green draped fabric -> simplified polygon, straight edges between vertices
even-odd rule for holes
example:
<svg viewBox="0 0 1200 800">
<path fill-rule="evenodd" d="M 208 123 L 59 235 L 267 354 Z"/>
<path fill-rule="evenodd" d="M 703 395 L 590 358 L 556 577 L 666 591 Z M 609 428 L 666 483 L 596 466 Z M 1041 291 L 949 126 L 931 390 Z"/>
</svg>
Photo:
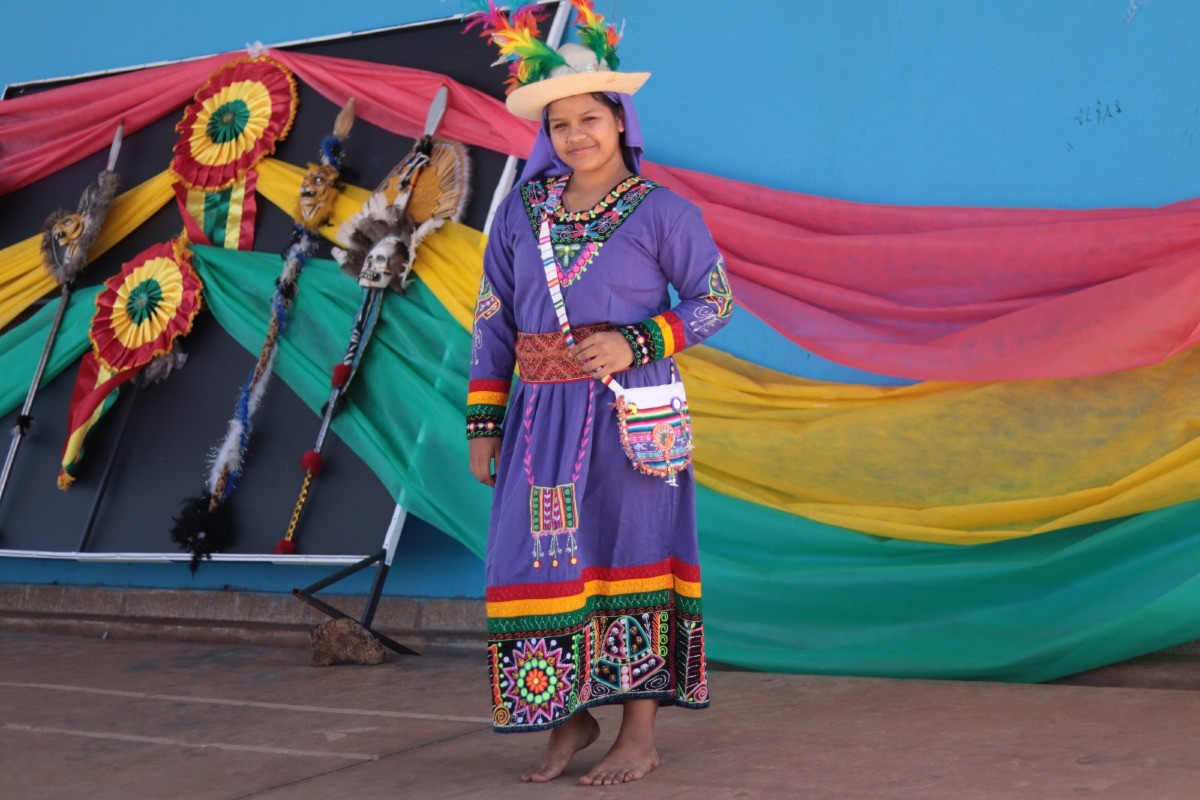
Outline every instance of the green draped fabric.
<svg viewBox="0 0 1200 800">
<path fill-rule="evenodd" d="M 22 406 L 45 345 L 59 302 L 57 296 L 24 322 L 15 326 L 0 337 L 0 414 L 5 414 Z M 97 286 L 74 291 L 57 335 L 41 381 L 43 386 L 65 369 L 73 365 L 90 346 L 88 336 L 91 318 L 95 310 L 95 298 L 103 287 Z"/>
<path fill-rule="evenodd" d="M 1110 664 L 1200 637 L 1200 502 L 1192 502 L 1132 517 L 1009 541 L 966 547 L 877 538 L 817 523 L 701 490 L 698 494 L 705 610 L 713 658 L 768 671 L 895 677 L 1043 681 Z"/>
<path fill-rule="evenodd" d="M 771 671 L 905 677 L 1042 681 L 1103 665 L 1200 637 L 1200 501 L 1128 518 L 1003 542 L 966 547 L 884 539 L 816 523 L 700 488 L 698 492 L 703 591 L 711 659 Z M 482 555 L 491 493 L 469 476 L 462 415 L 471 338 L 418 280 L 404 296 L 388 294 L 380 322 L 334 429 L 366 461 L 401 504 Z M 305 270 L 291 322 L 282 342 L 275 370 L 316 413 L 327 397 L 331 367 L 340 359 L 360 294 L 331 261 L 311 260 Z M 220 324 L 251 353 L 259 352 L 279 264 L 279 256 L 197 246 L 196 264 L 206 284 L 205 299 Z M 0 413 L 20 406 L 54 311 L 50 306 L 0 338 Z M 94 292 L 76 294 L 59 336 L 46 378 L 69 366 L 85 348 Z"/>
</svg>

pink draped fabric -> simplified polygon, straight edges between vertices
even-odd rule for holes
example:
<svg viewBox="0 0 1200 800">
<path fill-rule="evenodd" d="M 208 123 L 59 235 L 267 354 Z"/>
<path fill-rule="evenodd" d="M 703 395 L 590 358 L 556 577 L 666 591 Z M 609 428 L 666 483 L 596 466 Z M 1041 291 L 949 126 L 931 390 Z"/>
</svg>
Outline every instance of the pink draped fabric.
<svg viewBox="0 0 1200 800">
<path fill-rule="evenodd" d="M 237 52 L 95 79 L 57 89 L 0 102 L 0 194 L 5 194 L 34 182 L 109 146 L 119 122 L 125 121 L 127 135 L 183 107 L 214 71 L 246 54 Z M 499 101 L 449 78 L 423 70 L 339 58 L 271 50 L 270 56 L 289 68 L 301 80 L 339 106 L 353 95 L 359 117 L 396 134 L 414 138 L 420 135 L 431 99 L 441 85 L 450 88 L 447 112 L 439 131 L 442 136 L 496 151 L 524 156 L 532 146 L 535 134 L 534 124 L 508 115 Z"/>
<path fill-rule="evenodd" d="M 462 85 L 445 76 L 417 69 L 332 57 L 273 50 L 271 56 L 291 69 L 299 79 L 339 106 L 351 97 L 355 98 L 357 116 L 391 132 L 411 138 L 418 138 L 421 134 L 431 100 L 440 86 L 449 88 L 447 110 L 438 130 L 438 136 L 495 151 L 524 157 L 532 147 L 536 130 L 535 125 L 506 113 L 501 102 L 479 91 Z"/>
<path fill-rule="evenodd" d="M 727 262 L 739 302 L 792 340 L 829 359 L 869 371 L 912 378 L 970 381 L 1090 376 L 1156 363 L 1200 340 L 1200 308 L 1191 300 L 1200 284 L 1200 200 L 1190 200 L 1155 209 L 1066 210 L 912 207 L 861 204 L 772 190 L 676 168 L 648 164 L 643 171 L 699 205 Z"/>
<path fill-rule="evenodd" d="M 110 146 L 119 123 L 124 121 L 127 136 L 187 103 L 213 72 L 232 58 L 229 54 L 207 58 L 109 76 L 0 102 L 0 194 L 6 194 L 29 184 Z M 171 153 L 165 153 L 163 159 L 164 168 L 170 163 Z"/>
<path fill-rule="evenodd" d="M 870 371 L 911 378 L 978 381 L 1095 375 L 1157 363 L 1200 339 L 1200 310 L 1192 300 L 1200 289 L 1200 199 L 1154 209 L 1061 210 L 917 207 L 861 204 L 770 189 L 690 171 L 645 162 L 643 171 L 699 205 L 727 262 L 739 303 L 795 342 L 831 360 Z M 107 146 L 117 122 L 124 117 L 129 133 L 182 107 L 212 71 L 241 55 L 237 53 L 111 77 L 0 103 L 0 193 L 13 191 Z M 403 136 L 419 136 L 431 98 L 440 85 L 450 87 L 448 109 L 439 134 L 479 147 L 524 156 L 533 143 L 535 127 L 506 113 L 500 101 L 442 76 L 416 69 L 277 50 L 270 54 L 336 105 L 355 96 L 360 118 Z"/>
</svg>

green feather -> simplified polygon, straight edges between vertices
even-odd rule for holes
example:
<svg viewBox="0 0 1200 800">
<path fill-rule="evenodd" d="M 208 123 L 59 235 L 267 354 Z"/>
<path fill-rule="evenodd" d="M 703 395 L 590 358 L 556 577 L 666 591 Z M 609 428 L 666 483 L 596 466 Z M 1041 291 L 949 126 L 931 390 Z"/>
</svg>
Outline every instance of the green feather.
<svg viewBox="0 0 1200 800">
<path fill-rule="evenodd" d="M 618 70 L 619 62 L 615 49 L 609 46 L 607 34 L 603 28 L 581 26 L 577 28 L 580 42 L 594 52 L 599 60 L 605 63 L 612 70 Z"/>
<path fill-rule="evenodd" d="M 530 83 L 542 80 L 548 77 L 553 69 L 566 63 L 564 58 L 558 53 L 544 44 L 542 48 L 538 48 L 536 52 L 526 52 L 522 54 L 522 64 L 527 76 L 526 83 Z"/>
</svg>

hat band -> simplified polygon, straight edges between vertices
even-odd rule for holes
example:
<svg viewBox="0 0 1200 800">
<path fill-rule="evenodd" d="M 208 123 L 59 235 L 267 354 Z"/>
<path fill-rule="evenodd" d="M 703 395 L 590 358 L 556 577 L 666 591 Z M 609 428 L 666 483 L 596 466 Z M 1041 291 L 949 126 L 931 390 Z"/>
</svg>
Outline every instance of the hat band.
<svg viewBox="0 0 1200 800">
<path fill-rule="evenodd" d="M 598 61 L 585 63 L 577 66 L 569 64 L 564 64 L 556 67 L 550 71 L 549 76 L 551 78 L 560 77 L 565 75 L 594 73 L 611 71 L 605 62 Z"/>
</svg>

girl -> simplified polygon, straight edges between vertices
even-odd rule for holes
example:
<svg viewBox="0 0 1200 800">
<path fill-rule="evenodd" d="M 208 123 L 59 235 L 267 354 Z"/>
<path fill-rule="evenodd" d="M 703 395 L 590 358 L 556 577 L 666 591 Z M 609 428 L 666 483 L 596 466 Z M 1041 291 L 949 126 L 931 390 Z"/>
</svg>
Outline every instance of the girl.
<svg viewBox="0 0 1200 800">
<path fill-rule="evenodd" d="M 672 354 L 707 338 L 727 322 L 733 305 L 723 262 L 695 206 L 640 175 L 641 133 L 630 97 L 649 75 L 613 72 L 615 36 L 584 0 L 572 1 L 587 8 L 579 39 L 587 42 L 589 24 L 606 32 L 595 48 L 570 44 L 552 52 L 560 63 L 544 77 L 521 84 L 507 99 L 510 112 L 543 123 L 520 183 L 499 206 L 484 257 L 484 271 L 475 317 L 467 422 L 472 475 L 495 489 L 486 554 L 488 659 L 496 731 L 551 731 L 545 751 L 521 776 L 526 781 L 546 781 L 561 775 L 575 753 L 596 741 L 600 726 L 587 709 L 602 704 L 623 704 L 621 729 L 607 755 L 578 782 L 603 786 L 640 779 L 659 764 L 652 728 L 659 705 L 708 706 L 693 481 L 686 469 L 668 481 L 632 469 L 606 381 L 612 375 L 627 389 L 679 381 Z M 576 344 L 569 347 L 547 279 L 558 286 Z M 509 21 L 493 10 L 488 34 Z M 548 250 L 538 243 L 544 221 L 551 235 Z M 542 252 L 553 253 L 553 267 L 544 268 Z M 667 285 L 673 286 L 680 300 L 672 306 Z"/>
</svg>

